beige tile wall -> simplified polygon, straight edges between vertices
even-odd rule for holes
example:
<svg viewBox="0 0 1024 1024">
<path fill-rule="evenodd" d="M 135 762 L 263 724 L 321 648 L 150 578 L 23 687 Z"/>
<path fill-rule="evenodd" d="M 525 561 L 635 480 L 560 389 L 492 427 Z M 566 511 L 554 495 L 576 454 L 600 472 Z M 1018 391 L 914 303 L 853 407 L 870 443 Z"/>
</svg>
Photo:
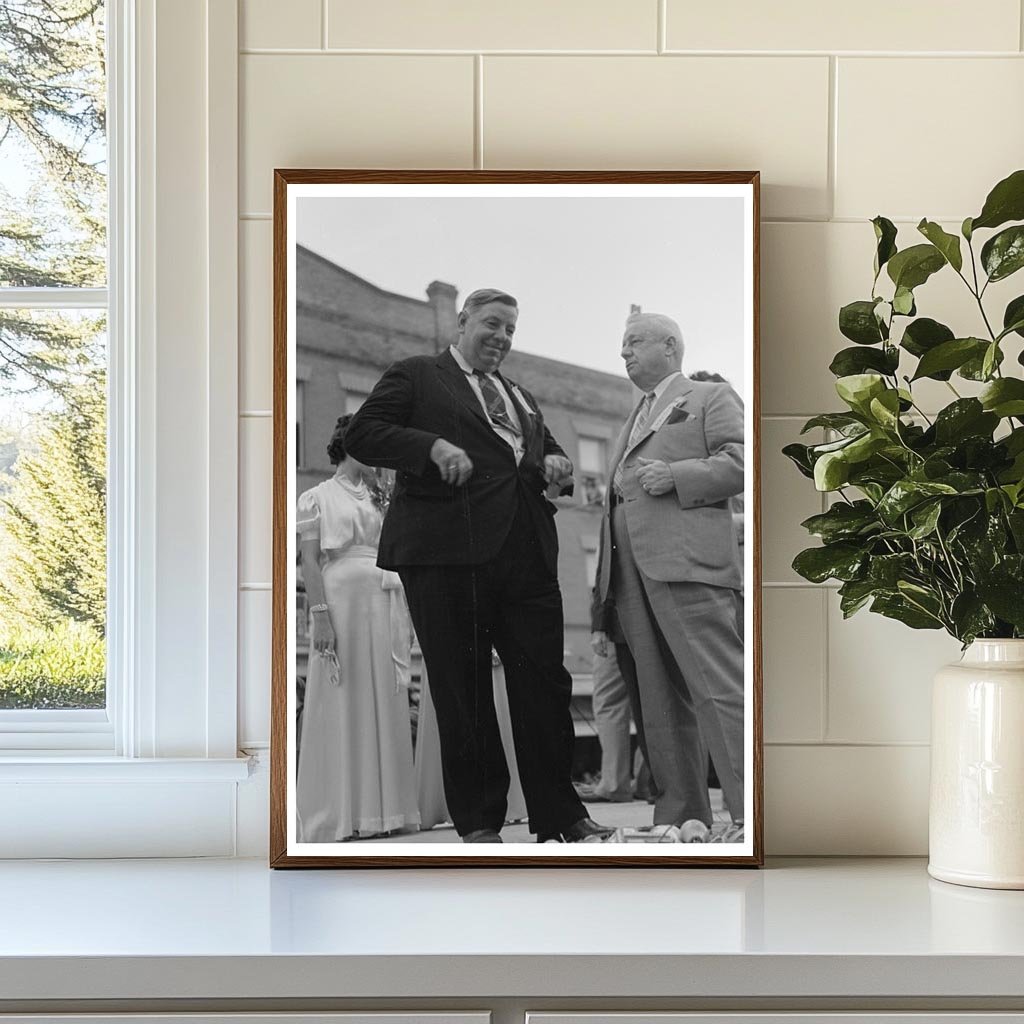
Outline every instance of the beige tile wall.
<svg viewBox="0 0 1024 1024">
<path fill-rule="evenodd" d="M 927 844 L 928 684 L 935 667 L 957 655 L 957 644 L 940 634 L 911 631 L 873 615 L 842 621 L 833 589 L 805 585 L 789 565 L 805 539 L 798 522 L 822 508 L 821 500 L 778 454 L 808 414 L 835 406 L 827 363 L 841 343 L 834 325 L 840 304 L 869 294 L 873 235 L 866 219 L 880 212 L 899 220 L 906 236 L 923 214 L 952 224 L 977 211 L 987 186 L 1024 162 L 1024 83 L 1020 0 L 978 0 L 971 4 L 866 0 L 855 9 L 798 0 L 760 6 L 736 0 L 699 4 L 686 0 L 453 0 L 429 5 L 413 0 L 240 0 L 241 298 L 241 675 L 240 728 L 243 744 L 261 746 L 268 736 L 270 487 L 270 197 L 273 166 L 760 168 L 764 202 L 762 290 L 766 833 L 769 853 L 924 853 Z M 976 332 L 976 310 L 945 274 L 918 290 L 921 312 Z M 924 399 L 931 410 L 945 402 L 948 391 L 937 386 Z"/>
</svg>

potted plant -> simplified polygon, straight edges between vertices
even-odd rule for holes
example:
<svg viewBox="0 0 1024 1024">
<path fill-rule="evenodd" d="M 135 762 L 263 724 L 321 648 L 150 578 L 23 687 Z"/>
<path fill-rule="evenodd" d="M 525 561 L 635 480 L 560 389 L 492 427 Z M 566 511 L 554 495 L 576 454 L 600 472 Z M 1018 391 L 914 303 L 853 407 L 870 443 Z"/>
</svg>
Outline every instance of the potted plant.
<svg viewBox="0 0 1024 1024">
<path fill-rule="evenodd" d="M 866 608 L 917 629 L 944 629 L 963 643 L 961 662 L 939 671 L 933 690 L 929 872 L 944 880 L 991 887 L 1024 888 L 1024 392 L 1018 336 L 1024 336 L 1024 293 L 1011 300 L 998 316 L 986 291 L 1024 266 L 1024 172 L 1018 170 L 992 188 L 978 216 L 965 219 L 958 235 L 925 218 L 916 227 L 923 239 L 900 249 L 895 224 L 881 216 L 872 219 L 876 240 L 871 297 L 844 305 L 837 320 L 841 334 L 853 344 L 836 353 L 830 366 L 843 410 L 814 416 L 803 429 L 825 428 L 824 444 L 789 444 L 783 453 L 832 500 L 827 511 L 802 523 L 822 543 L 797 554 L 792 568 L 810 582 L 836 579 L 844 618 Z M 918 313 L 915 290 L 938 272 L 957 275 L 976 303 L 978 315 L 974 328 L 947 325 Z M 915 391 L 926 380 L 941 382 L 951 399 L 935 416 L 926 414 Z"/>
</svg>

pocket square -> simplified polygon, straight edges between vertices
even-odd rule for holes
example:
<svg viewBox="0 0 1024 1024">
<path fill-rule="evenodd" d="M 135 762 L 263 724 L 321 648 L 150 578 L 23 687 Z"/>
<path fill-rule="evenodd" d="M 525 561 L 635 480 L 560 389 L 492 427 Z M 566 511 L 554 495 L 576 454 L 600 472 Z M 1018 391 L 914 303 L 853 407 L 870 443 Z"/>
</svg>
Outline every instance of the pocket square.
<svg viewBox="0 0 1024 1024">
<path fill-rule="evenodd" d="M 670 413 L 666 421 L 667 425 L 683 422 L 690 419 L 690 415 L 684 408 L 675 408 Z"/>
</svg>

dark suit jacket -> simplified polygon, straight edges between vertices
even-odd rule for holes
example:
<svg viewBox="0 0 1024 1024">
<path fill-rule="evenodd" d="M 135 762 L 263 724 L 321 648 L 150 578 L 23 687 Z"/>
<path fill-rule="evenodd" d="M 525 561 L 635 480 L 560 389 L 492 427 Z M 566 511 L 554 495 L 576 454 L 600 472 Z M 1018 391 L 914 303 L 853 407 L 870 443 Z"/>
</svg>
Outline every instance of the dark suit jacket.
<svg viewBox="0 0 1024 1024">
<path fill-rule="evenodd" d="M 495 558 L 508 534 L 517 509 L 519 493 L 523 494 L 548 568 L 554 574 L 557 564 L 557 536 L 552 518 L 556 507 L 544 498 L 543 459 L 548 454 L 565 455 L 546 428 L 539 408 L 529 393 L 500 377 L 517 408 L 524 435 L 524 456 L 517 467 L 512 449 L 494 432 L 471 385 L 448 350 L 437 356 L 413 357 L 391 365 L 348 426 L 345 442 L 347 450 L 361 463 L 397 470 L 394 490 L 380 538 L 378 565 L 391 569 L 414 565 L 478 565 Z M 438 437 L 464 449 L 474 464 L 473 474 L 467 484 L 459 488 L 445 483 L 428 454 Z"/>
</svg>

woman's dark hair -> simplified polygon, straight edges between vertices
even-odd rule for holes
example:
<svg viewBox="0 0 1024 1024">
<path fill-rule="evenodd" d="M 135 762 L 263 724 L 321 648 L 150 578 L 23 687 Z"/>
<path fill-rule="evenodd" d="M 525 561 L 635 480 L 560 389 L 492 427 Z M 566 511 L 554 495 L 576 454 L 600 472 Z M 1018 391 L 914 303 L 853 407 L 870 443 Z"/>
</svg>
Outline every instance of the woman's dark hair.
<svg viewBox="0 0 1024 1024">
<path fill-rule="evenodd" d="M 344 443 L 344 438 L 349 424 L 353 417 L 350 413 L 338 419 L 327 448 L 327 452 L 332 465 L 339 465 L 346 457 L 346 449 Z"/>
</svg>

